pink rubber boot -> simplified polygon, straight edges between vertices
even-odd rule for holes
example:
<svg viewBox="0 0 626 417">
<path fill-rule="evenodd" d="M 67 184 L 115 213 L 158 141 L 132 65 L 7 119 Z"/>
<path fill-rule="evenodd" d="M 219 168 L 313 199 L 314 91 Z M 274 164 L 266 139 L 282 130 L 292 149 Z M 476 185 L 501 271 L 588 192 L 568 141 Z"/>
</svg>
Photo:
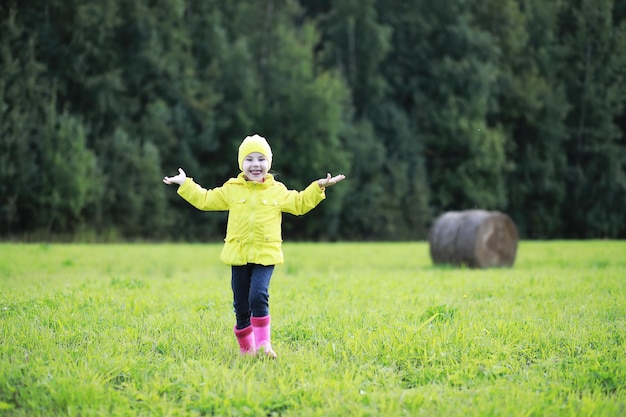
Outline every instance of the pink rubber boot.
<svg viewBox="0 0 626 417">
<path fill-rule="evenodd" d="M 252 325 L 242 329 L 237 329 L 235 325 L 234 331 L 240 348 L 240 355 L 256 355 L 255 336 Z"/>
<path fill-rule="evenodd" d="M 273 350 L 271 346 L 270 329 L 270 324 L 271 320 L 269 315 L 262 317 L 252 317 L 251 322 L 256 342 L 256 346 L 257 352 L 262 350 L 265 355 L 270 358 L 275 359 L 277 355 Z"/>
</svg>

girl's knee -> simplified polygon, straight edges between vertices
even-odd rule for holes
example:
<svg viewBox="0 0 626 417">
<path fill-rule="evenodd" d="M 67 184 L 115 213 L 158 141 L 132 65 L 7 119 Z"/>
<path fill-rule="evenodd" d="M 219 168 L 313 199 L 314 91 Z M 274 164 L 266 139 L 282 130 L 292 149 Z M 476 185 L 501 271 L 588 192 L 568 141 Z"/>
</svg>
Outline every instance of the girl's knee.
<svg viewBox="0 0 626 417">
<path fill-rule="evenodd" d="M 263 312 L 268 310 L 269 300 L 269 295 L 265 292 L 254 292 L 250 294 L 250 305 L 253 312 Z"/>
</svg>

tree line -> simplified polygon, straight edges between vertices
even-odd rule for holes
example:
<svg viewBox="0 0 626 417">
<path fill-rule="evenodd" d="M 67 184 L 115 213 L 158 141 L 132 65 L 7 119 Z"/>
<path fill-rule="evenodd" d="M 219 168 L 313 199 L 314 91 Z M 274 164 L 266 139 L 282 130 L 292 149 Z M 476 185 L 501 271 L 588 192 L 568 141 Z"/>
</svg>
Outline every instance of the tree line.
<svg viewBox="0 0 626 417">
<path fill-rule="evenodd" d="M 245 136 L 256 133 L 266 136 L 274 151 L 273 170 L 278 180 L 297 190 L 328 172 L 347 174 L 347 178 L 318 209 L 303 218 L 284 216 L 284 234 L 295 240 L 424 240 L 434 218 L 445 211 L 475 208 L 503 211 L 513 218 L 523 238 L 626 238 L 626 81 L 626 3 L 612 0 L 443 0 L 435 2 L 423 0 L 47 0 L 31 2 L 13 0 L 0 4 L 0 238 L 71 236 L 98 239 L 216 240 L 223 237 L 226 213 L 200 214 L 160 181 L 180 168 L 209 189 L 237 174 L 237 147 Z"/>
</svg>

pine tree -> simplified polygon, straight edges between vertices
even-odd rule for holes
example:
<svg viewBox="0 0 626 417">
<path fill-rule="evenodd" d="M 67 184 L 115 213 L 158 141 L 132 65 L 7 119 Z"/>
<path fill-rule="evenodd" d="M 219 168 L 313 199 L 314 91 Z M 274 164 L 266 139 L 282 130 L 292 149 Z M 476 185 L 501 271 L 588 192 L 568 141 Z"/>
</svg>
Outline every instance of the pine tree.
<svg viewBox="0 0 626 417">
<path fill-rule="evenodd" d="M 34 222 L 36 195 L 30 184 L 39 174 L 38 160 L 33 153 L 45 122 L 44 110 L 49 99 L 49 91 L 44 80 L 44 66 L 36 58 L 34 42 L 17 18 L 17 9 L 12 7 L 5 8 L 0 5 L 0 236 L 20 234 L 31 229 Z"/>
<path fill-rule="evenodd" d="M 489 105 L 494 83 L 498 76 L 497 53 L 493 37 L 475 22 L 471 2 L 451 0 L 434 3 L 415 0 L 386 3 L 381 9 L 384 19 L 394 30 L 394 49 L 384 70 L 393 92 L 393 98 L 406 112 L 422 144 L 431 195 L 430 206 L 435 215 L 441 211 L 474 208 L 494 209 L 506 205 L 504 181 L 507 165 L 505 155 L 506 137 L 500 125 L 488 121 Z"/>
<path fill-rule="evenodd" d="M 318 48 L 318 60 L 325 68 L 338 69 L 350 88 L 354 112 L 354 121 L 344 136 L 347 146 L 352 150 L 353 160 L 351 175 L 351 185 L 342 216 L 342 235 L 352 238 L 399 240 L 425 237 L 425 226 L 428 221 L 428 195 L 420 137 L 415 132 L 415 126 L 406 115 L 405 110 L 394 102 L 385 76 L 389 67 L 395 65 L 391 51 L 393 47 L 393 26 L 383 20 L 390 10 L 387 6 L 377 9 L 375 1 L 356 2 L 348 0 L 324 4 L 313 2 L 304 2 L 308 13 L 319 23 L 322 33 L 322 39 Z"/>
<path fill-rule="evenodd" d="M 557 237 L 561 232 L 563 227 L 560 215 L 565 195 L 564 175 L 565 161 L 563 146 L 566 136 L 564 120 L 569 109 L 560 75 L 563 63 L 559 56 L 561 50 L 556 35 L 559 3 L 529 0 L 517 1 L 491 1 L 479 3 L 476 13 L 479 26 L 491 33 L 499 51 L 499 75 L 496 81 L 488 118 L 492 124 L 501 125 L 507 137 L 506 155 L 511 167 L 506 179 L 507 205 L 503 208 L 515 221 L 520 234 L 525 237 L 538 238 Z"/>
<path fill-rule="evenodd" d="M 99 200 L 103 185 L 95 155 L 86 145 L 87 131 L 83 124 L 75 117 L 67 113 L 58 114 L 53 96 L 47 107 L 45 127 L 37 141 L 35 155 L 39 163 L 38 174 L 29 185 L 35 194 L 36 207 L 32 221 L 35 227 L 47 233 L 67 234 L 73 232 L 83 225 L 83 214 L 87 206 Z"/>
<path fill-rule="evenodd" d="M 567 225 L 566 229 L 567 237 L 581 238 L 596 237 L 616 238 L 626 236 L 626 220 L 623 214 L 623 208 L 626 204 L 626 147 L 624 143 L 624 133 L 615 122 L 623 114 L 626 102 L 626 78 L 623 73 L 626 62 L 626 27 L 623 21 L 614 21 L 612 12 L 615 3 L 611 0 L 592 1 L 582 0 L 572 5 L 562 16 L 559 34 L 567 49 L 565 60 L 567 66 L 562 75 L 566 81 L 567 95 L 572 107 L 567 119 L 569 142 L 567 146 L 568 169 L 567 178 L 567 190 L 568 202 L 562 213 Z"/>
</svg>

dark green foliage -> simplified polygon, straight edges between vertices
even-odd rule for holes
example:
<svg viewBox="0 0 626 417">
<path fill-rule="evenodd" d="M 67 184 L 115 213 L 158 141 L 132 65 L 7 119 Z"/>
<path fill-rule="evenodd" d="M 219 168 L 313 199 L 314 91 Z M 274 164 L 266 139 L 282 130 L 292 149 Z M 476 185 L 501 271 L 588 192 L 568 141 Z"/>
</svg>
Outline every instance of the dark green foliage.
<svg viewBox="0 0 626 417">
<path fill-rule="evenodd" d="M 436 3 L 428 7 L 421 2 L 392 1 L 388 7 L 381 8 L 394 31 L 394 51 L 385 67 L 396 101 L 400 102 L 415 125 L 423 144 L 429 188 L 432 194 L 430 202 L 435 212 L 479 207 L 489 209 L 501 207 L 506 201 L 504 178 L 506 164 L 504 152 L 505 138 L 498 124 L 491 126 L 486 119 L 494 82 L 497 76 L 497 50 L 493 36 L 476 24 L 470 8 L 472 2 L 451 0 Z M 422 13 L 411 13 L 418 8 Z"/>
<path fill-rule="evenodd" d="M 568 23 L 560 35 L 566 46 L 567 53 L 565 59 L 568 65 L 562 76 L 566 81 L 566 92 L 573 109 L 567 116 L 568 142 L 566 154 L 569 162 L 566 180 L 568 195 L 568 206 L 575 206 L 576 211 L 564 206 L 562 215 L 571 228 L 563 232 L 566 237 L 601 237 L 614 238 L 622 236 L 626 223 L 624 208 L 626 204 L 626 151 L 624 133 L 615 122 L 623 114 L 626 103 L 626 86 L 624 82 L 626 55 L 626 21 L 622 20 L 616 28 L 612 15 L 613 1 L 608 0 L 596 1 L 582 0 L 562 13 L 562 19 Z"/>
<path fill-rule="evenodd" d="M 373 0 L 358 2 L 347 0 L 333 2 L 333 8 L 318 8 L 310 4 L 308 10 L 322 12 L 316 15 L 322 30 L 322 40 L 318 54 L 322 65 L 339 70 L 351 89 L 355 124 L 346 134 L 347 144 L 353 155 L 350 187 L 342 215 L 341 235 L 345 238 L 399 240 L 423 238 L 429 218 L 428 207 L 429 196 L 422 152 L 423 148 L 422 138 L 416 131 L 416 125 L 407 115 L 405 110 L 393 101 L 394 90 L 390 88 L 385 76 L 387 68 L 396 64 L 393 60 L 394 42 L 392 25 L 382 19 Z"/>
<path fill-rule="evenodd" d="M 521 2 L 511 0 L 485 2 L 478 12 L 481 26 L 492 32 L 498 44 L 500 72 L 495 84 L 494 103 L 490 107 L 489 120 L 502 126 L 507 136 L 506 156 L 511 168 L 507 173 L 507 203 L 504 209 L 516 222 L 521 235 L 533 238 L 553 238 L 561 235 L 563 226 L 560 212 L 565 200 L 564 170 L 567 162 L 563 151 L 566 132 L 564 120 L 570 108 L 565 96 L 560 75 L 565 65 L 561 57 L 563 53 L 555 32 L 559 9 L 558 3 L 549 3 L 532 0 Z"/>
<path fill-rule="evenodd" d="M 285 236 L 292 239 L 410 240 L 426 238 L 429 222 L 444 211 L 477 208 L 504 210 L 513 218 L 523 238 L 626 238 L 626 138 L 626 7 L 618 1 L 462 0 L 364 0 L 187 1 L 183 0 L 48 0 L 42 3 L 9 1 L 0 4 L 0 237 L 50 237 L 83 234 L 94 239 L 127 238 L 218 240 L 223 237 L 226 214 L 204 214 L 188 206 L 161 179 L 181 167 L 205 187 L 215 187 L 238 173 L 236 152 L 242 138 L 255 132 L 267 137 L 275 153 L 273 172 L 290 188 L 300 189 L 327 173 L 345 173 L 349 179 L 328 191 L 329 199 L 304 219 L 285 216 Z"/>
<path fill-rule="evenodd" d="M 50 232 L 73 232 L 85 219 L 81 217 L 86 206 L 100 201 L 103 183 L 98 171 L 97 161 L 93 152 L 85 146 L 87 133 L 84 126 L 77 118 L 66 113 L 56 114 L 55 100 L 51 100 L 47 111 L 45 127 L 34 149 L 33 156 L 38 163 L 39 171 L 28 184 L 34 198 L 34 227 Z"/>
<path fill-rule="evenodd" d="M 36 194 L 31 190 L 32 182 L 40 176 L 39 158 L 37 158 L 37 143 L 44 130 L 48 103 L 51 99 L 49 85 L 44 78 L 45 66 L 36 60 L 34 43 L 25 30 L 16 19 L 16 9 L 4 9 L 0 10 L 0 95 L 0 235 L 8 235 L 20 233 L 28 229 L 30 222 L 34 220 Z"/>
</svg>

